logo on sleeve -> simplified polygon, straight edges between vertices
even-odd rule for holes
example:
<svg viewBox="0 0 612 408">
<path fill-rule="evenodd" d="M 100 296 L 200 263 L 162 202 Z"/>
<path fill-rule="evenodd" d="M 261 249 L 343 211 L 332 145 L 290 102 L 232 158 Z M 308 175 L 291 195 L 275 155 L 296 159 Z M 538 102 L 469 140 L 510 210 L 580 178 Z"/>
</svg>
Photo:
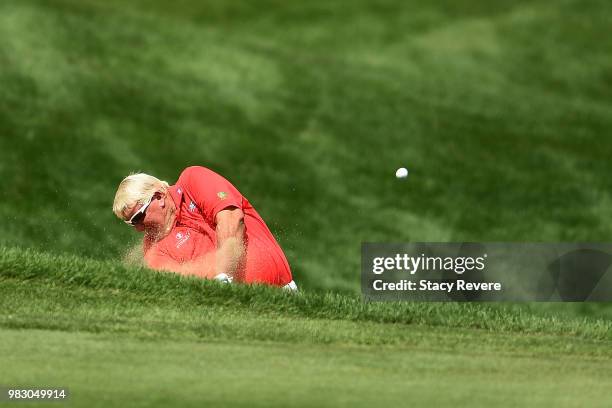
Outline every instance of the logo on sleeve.
<svg viewBox="0 0 612 408">
<path fill-rule="evenodd" d="M 219 199 L 223 200 L 227 198 L 227 193 L 222 191 L 220 192 L 218 192 L 217 195 L 219 198 Z"/>
<path fill-rule="evenodd" d="M 189 211 L 192 212 L 197 208 L 194 202 L 191 201 L 189 207 Z"/>
</svg>

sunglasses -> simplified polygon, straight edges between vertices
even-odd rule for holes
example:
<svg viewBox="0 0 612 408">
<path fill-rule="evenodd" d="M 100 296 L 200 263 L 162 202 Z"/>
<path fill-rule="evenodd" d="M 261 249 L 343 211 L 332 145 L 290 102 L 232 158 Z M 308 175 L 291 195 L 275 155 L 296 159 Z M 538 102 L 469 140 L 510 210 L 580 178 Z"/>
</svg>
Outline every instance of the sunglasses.
<svg viewBox="0 0 612 408">
<path fill-rule="evenodd" d="M 135 213 L 132 216 L 129 220 L 124 220 L 125 223 L 129 225 L 134 227 L 140 224 L 144 219 L 146 215 L 146 211 L 148 207 L 151 203 L 153 198 L 153 195 L 148 201 L 144 203 L 140 209 Z"/>
</svg>

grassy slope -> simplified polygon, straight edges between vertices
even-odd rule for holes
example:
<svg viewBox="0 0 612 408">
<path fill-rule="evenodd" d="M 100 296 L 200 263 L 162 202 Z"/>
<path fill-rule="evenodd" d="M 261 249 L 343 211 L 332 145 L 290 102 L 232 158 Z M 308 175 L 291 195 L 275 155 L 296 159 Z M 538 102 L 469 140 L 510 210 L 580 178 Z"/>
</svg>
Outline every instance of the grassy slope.
<svg viewBox="0 0 612 408">
<path fill-rule="evenodd" d="M 27 385 L 48 384 L 70 386 L 76 405 L 109 406 L 128 399 L 137 401 L 135 406 L 165 406 L 169 400 L 187 407 L 205 403 L 236 406 L 370 406 L 376 402 L 395 405 L 409 401 L 438 406 L 491 406 L 550 406 L 605 406 L 611 402 L 607 387 L 612 378 L 612 321 L 588 317 L 535 313 L 517 306 L 454 304 L 363 304 L 358 297 L 310 293 L 292 294 L 265 287 L 228 286 L 122 266 L 116 263 L 16 250 L 0 251 L 0 363 L 4 369 L 1 383 Z"/>
<path fill-rule="evenodd" d="M 78 405 L 109 406 L 137 398 L 142 406 L 225 404 L 239 406 L 376 405 L 415 402 L 431 406 L 609 406 L 611 309 L 606 305 L 363 304 L 357 296 L 360 241 L 419 240 L 609 240 L 611 235 L 610 154 L 612 40 L 609 2 L 446 1 L 438 2 L 258 2 L 192 1 L 8 0 L 0 2 L 0 176 L 4 181 L 0 206 L 0 384 L 70 386 Z M 284 245 L 305 295 L 294 296 L 266 288 L 228 287 L 122 267 L 114 261 L 136 237 L 112 217 L 110 206 L 117 182 L 132 170 L 144 170 L 173 182 L 181 168 L 191 164 L 206 164 L 230 178 L 258 208 Z M 397 183 L 391 175 L 402 164 L 412 171 L 408 183 Z M 5 247 L 28 247 L 77 256 L 57 256 Z M 329 290 L 350 294 L 322 294 Z"/>
<path fill-rule="evenodd" d="M 63 257 L 30 251 L 0 249 L 0 270 L 5 293 L 6 311 L 10 311 L 12 302 L 22 308 L 30 304 L 30 318 L 38 314 L 44 317 L 45 303 L 44 290 L 57 288 L 69 303 L 78 304 L 81 297 L 85 305 L 89 300 L 79 290 L 102 290 L 99 300 L 104 301 L 103 295 L 113 295 L 106 301 L 120 304 L 127 296 L 135 295 L 147 305 L 159 305 L 165 302 L 174 305 L 180 305 L 187 310 L 192 307 L 225 308 L 236 313 L 271 314 L 279 317 L 314 318 L 360 322 L 411 324 L 465 328 L 476 328 L 494 331 L 508 331 L 574 335 L 597 339 L 609 339 L 612 320 L 589 316 L 591 311 L 587 308 L 580 317 L 562 313 L 547 313 L 533 306 L 506 306 L 446 303 L 363 303 L 359 296 L 351 295 L 310 293 L 296 296 L 269 287 L 253 288 L 243 285 L 223 287 L 196 279 L 186 279 L 174 274 L 154 273 L 145 269 L 131 269 L 114 262 L 104 262 L 93 260 L 84 260 L 78 257 Z M 52 319 L 49 324 L 56 324 L 58 329 L 71 329 L 69 325 L 64 327 L 62 322 Z M 37 285 L 42 285 L 40 293 L 35 291 Z M 206 287 L 206 295 L 201 294 Z M 85 308 L 86 315 L 90 312 Z"/>
<path fill-rule="evenodd" d="M 249 197 L 280 238 L 301 284 L 311 289 L 356 292 L 360 241 L 535 240 L 608 240 L 612 236 L 610 182 L 612 144 L 605 136 L 611 124 L 612 49 L 609 1 L 542 1 L 384 2 L 345 1 L 283 2 L 196 2 L 64 0 L 44 1 L 7 0 L 0 3 L 0 177 L 5 181 L 0 207 L 1 243 L 107 258 L 119 256 L 135 236 L 112 217 L 110 206 L 117 182 L 132 170 L 148 171 L 172 182 L 185 165 L 205 164 L 227 176 Z M 397 183 L 392 172 L 403 164 L 413 173 L 408 183 Z"/>
</svg>

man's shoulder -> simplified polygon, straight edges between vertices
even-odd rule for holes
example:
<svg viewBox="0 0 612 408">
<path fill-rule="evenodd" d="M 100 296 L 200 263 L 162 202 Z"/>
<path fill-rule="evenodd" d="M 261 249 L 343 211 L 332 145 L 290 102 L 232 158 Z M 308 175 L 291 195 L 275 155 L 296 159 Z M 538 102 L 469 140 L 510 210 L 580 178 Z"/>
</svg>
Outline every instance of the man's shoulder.
<svg viewBox="0 0 612 408">
<path fill-rule="evenodd" d="M 179 177 L 179 179 L 183 177 L 190 176 L 195 174 L 199 175 L 201 174 L 205 174 L 214 173 L 212 170 L 203 166 L 189 166 L 184 169 L 181 173 Z"/>
<path fill-rule="evenodd" d="M 200 179 L 216 174 L 214 171 L 205 167 L 201 166 L 189 166 L 182 171 L 178 179 L 176 184 L 181 184 L 187 186 L 198 179 Z"/>
</svg>

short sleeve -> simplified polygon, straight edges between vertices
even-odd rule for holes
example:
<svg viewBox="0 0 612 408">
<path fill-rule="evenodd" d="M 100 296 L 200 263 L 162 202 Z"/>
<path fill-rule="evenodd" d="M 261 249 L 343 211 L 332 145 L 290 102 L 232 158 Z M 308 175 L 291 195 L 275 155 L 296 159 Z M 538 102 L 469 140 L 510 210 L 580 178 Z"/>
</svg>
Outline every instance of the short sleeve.
<svg viewBox="0 0 612 408">
<path fill-rule="evenodd" d="M 225 178 L 211 170 L 204 167 L 194 166 L 186 169 L 180 177 L 186 181 L 186 186 L 196 203 L 210 223 L 214 224 L 217 213 L 224 209 L 231 207 L 236 207 L 242 209 L 243 198 L 239 191 Z"/>
</svg>

